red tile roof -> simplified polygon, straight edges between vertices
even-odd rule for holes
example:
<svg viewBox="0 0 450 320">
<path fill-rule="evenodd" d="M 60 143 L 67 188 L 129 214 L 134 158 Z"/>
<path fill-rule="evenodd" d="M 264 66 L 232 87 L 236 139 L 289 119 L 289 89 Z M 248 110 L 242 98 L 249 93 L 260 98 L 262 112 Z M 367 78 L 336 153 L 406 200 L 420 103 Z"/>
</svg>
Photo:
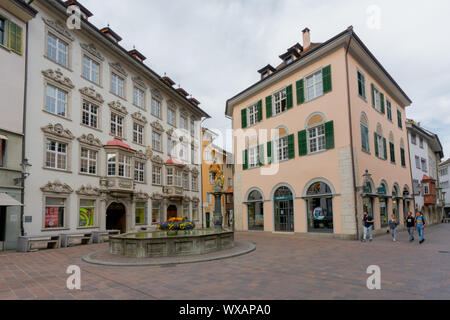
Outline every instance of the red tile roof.
<svg viewBox="0 0 450 320">
<path fill-rule="evenodd" d="M 116 146 L 124 148 L 131 151 L 135 151 L 128 145 L 126 144 L 121 140 L 116 138 L 112 140 L 108 142 L 107 142 L 106 146 L 114 147 Z"/>
<path fill-rule="evenodd" d="M 181 167 L 184 166 L 183 164 L 179 162 L 172 158 L 169 158 L 166 162 L 167 165 L 176 165 Z"/>
</svg>

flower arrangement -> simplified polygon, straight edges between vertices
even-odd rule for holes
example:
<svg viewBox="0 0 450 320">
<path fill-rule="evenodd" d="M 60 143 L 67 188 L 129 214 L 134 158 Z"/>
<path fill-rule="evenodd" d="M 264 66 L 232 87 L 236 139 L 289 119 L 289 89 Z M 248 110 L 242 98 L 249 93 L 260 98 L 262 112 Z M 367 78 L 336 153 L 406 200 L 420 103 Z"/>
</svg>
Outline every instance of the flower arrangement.
<svg viewBox="0 0 450 320">
<path fill-rule="evenodd" d="M 157 228 L 162 231 L 180 231 L 180 230 L 184 231 L 193 230 L 195 227 L 195 223 L 191 221 L 186 218 L 171 218 L 165 222 L 158 225 Z"/>
</svg>

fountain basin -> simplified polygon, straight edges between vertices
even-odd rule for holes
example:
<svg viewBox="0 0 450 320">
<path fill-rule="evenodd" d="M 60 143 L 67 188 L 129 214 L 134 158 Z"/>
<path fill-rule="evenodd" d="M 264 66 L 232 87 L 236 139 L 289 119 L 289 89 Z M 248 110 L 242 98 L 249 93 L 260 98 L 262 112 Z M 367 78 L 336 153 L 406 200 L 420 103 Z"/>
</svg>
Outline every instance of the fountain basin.
<svg viewBox="0 0 450 320">
<path fill-rule="evenodd" d="M 231 248 L 234 246 L 234 232 L 223 230 L 194 230 L 185 232 L 172 236 L 168 235 L 166 231 L 161 231 L 142 233 L 131 233 L 110 237 L 109 245 L 111 254 L 135 258 L 144 258 L 197 255 L 210 253 Z"/>
</svg>

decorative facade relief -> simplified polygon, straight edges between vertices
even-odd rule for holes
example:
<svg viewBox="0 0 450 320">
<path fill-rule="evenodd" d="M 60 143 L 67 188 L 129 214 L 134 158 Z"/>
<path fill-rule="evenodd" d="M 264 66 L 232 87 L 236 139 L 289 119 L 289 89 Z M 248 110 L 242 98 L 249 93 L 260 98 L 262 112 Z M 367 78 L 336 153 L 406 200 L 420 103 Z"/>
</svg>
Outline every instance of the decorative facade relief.
<svg viewBox="0 0 450 320">
<path fill-rule="evenodd" d="M 152 122 L 151 125 L 155 130 L 160 132 L 164 132 L 164 128 L 163 127 L 159 121 L 156 120 Z"/>
<path fill-rule="evenodd" d="M 174 101 L 172 100 L 168 100 L 167 103 L 168 107 L 174 110 L 178 109 L 177 108 L 177 107 Z"/>
<path fill-rule="evenodd" d="M 197 197 L 193 197 L 192 200 L 192 202 L 197 203 L 201 202 L 199 201 L 201 200 Z"/>
<path fill-rule="evenodd" d="M 91 44 L 81 43 L 80 46 L 89 53 L 98 59 L 102 61 L 106 60 L 105 59 L 101 53 L 97 50 L 94 44 Z"/>
<path fill-rule="evenodd" d="M 63 138 L 71 140 L 73 140 L 75 137 L 71 132 L 70 130 L 66 129 L 65 130 L 61 124 L 57 124 L 53 125 L 54 124 L 50 124 L 46 126 L 41 128 L 41 129 L 44 133 Z"/>
<path fill-rule="evenodd" d="M 53 183 L 49 181 L 45 186 L 41 187 L 41 191 L 48 193 L 65 194 L 69 194 L 73 193 L 73 190 L 69 185 L 61 183 L 59 180 L 55 180 Z"/>
<path fill-rule="evenodd" d="M 151 160 L 152 162 L 156 164 L 163 165 L 164 163 L 163 159 L 158 155 L 156 155 L 152 157 Z"/>
<path fill-rule="evenodd" d="M 97 188 L 92 187 L 90 184 L 86 185 L 87 186 L 82 185 L 76 192 L 78 195 L 87 196 L 96 196 L 96 197 L 100 195 L 100 190 Z"/>
<path fill-rule="evenodd" d="M 145 201 L 149 199 L 151 197 L 148 194 L 142 191 L 139 191 L 134 193 L 134 198 L 137 200 L 143 200 Z"/>
<path fill-rule="evenodd" d="M 161 194 L 156 192 L 152 194 L 151 199 L 154 200 L 163 200 L 164 198 L 165 197 Z"/>
<path fill-rule="evenodd" d="M 135 156 L 137 158 L 141 160 L 143 160 L 147 161 L 150 157 L 149 153 L 147 152 L 144 153 L 143 151 L 139 150 L 140 151 L 136 151 Z"/>
<path fill-rule="evenodd" d="M 139 112 L 136 112 L 131 115 L 134 120 L 138 122 L 140 122 L 144 124 L 147 124 L 147 118 L 144 116 Z"/>
<path fill-rule="evenodd" d="M 153 97 L 157 99 L 162 101 L 163 99 L 163 97 L 161 93 L 158 89 L 152 89 L 151 92 Z"/>
<path fill-rule="evenodd" d="M 67 30 L 66 29 L 62 23 L 48 19 L 44 18 L 42 18 L 42 19 L 46 25 L 52 29 L 71 41 L 75 41 L 75 37 Z"/>
<path fill-rule="evenodd" d="M 195 176 L 198 176 L 199 172 L 199 170 L 195 167 L 191 169 L 191 173 Z"/>
<path fill-rule="evenodd" d="M 109 65 L 115 70 L 121 74 L 125 77 L 128 77 L 128 72 L 124 69 L 120 63 L 116 62 L 114 63 L 110 63 Z"/>
<path fill-rule="evenodd" d="M 108 106 L 113 110 L 124 115 L 127 115 L 128 113 L 128 112 L 125 106 L 118 100 L 116 101 L 115 101 L 108 103 Z"/>
<path fill-rule="evenodd" d="M 82 95 L 84 95 L 89 98 L 100 104 L 103 104 L 104 100 L 101 94 L 96 92 L 92 85 L 91 87 L 85 87 L 79 90 Z"/>
<path fill-rule="evenodd" d="M 176 136 L 175 131 L 173 128 L 171 128 L 166 131 L 166 132 L 169 137 L 177 138 L 177 134 Z"/>
<path fill-rule="evenodd" d="M 47 78 L 54 81 L 59 84 L 63 85 L 64 87 L 72 89 L 76 87 L 75 86 L 70 79 L 70 78 L 64 76 L 60 69 L 59 68 L 56 70 L 52 70 L 50 69 L 42 71 L 42 74 Z"/>
<path fill-rule="evenodd" d="M 190 202 L 193 200 L 188 196 L 184 196 L 183 199 L 184 202 Z"/>
<path fill-rule="evenodd" d="M 95 136 L 91 134 L 85 135 L 87 134 L 83 134 L 82 136 L 77 139 L 80 143 L 86 144 L 97 148 L 102 148 L 103 145 L 99 139 L 94 137 Z"/>
<path fill-rule="evenodd" d="M 147 90 L 148 88 L 143 80 L 139 77 L 134 77 L 132 78 L 133 82 L 134 82 L 139 86 L 144 89 Z"/>
</svg>

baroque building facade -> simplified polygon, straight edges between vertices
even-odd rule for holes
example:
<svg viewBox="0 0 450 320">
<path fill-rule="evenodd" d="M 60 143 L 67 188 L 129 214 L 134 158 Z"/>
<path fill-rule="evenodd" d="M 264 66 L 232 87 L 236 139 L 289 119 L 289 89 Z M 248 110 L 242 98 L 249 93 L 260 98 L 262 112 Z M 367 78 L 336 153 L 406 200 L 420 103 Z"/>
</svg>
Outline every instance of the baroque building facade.
<svg viewBox="0 0 450 320">
<path fill-rule="evenodd" d="M 181 88 L 176 89 L 172 80 L 166 76 L 160 76 L 143 63 L 146 58 L 136 49 L 128 51 L 119 44 L 122 38 L 109 27 L 99 29 L 88 21 L 92 13 L 76 1 L 35 0 L 32 5 L 39 13 L 30 24 L 30 45 L 26 125 L 28 130 L 26 155 L 33 164 L 26 186 L 24 227 L 27 235 L 35 235 L 92 230 L 118 230 L 125 232 L 150 228 L 159 222 L 172 217 L 188 217 L 201 226 L 201 184 L 200 150 L 201 120 L 210 116 L 198 107 L 200 103 Z M 67 6 L 76 5 L 81 9 L 81 29 L 68 30 L 67 24 Z"/>
</svg>

